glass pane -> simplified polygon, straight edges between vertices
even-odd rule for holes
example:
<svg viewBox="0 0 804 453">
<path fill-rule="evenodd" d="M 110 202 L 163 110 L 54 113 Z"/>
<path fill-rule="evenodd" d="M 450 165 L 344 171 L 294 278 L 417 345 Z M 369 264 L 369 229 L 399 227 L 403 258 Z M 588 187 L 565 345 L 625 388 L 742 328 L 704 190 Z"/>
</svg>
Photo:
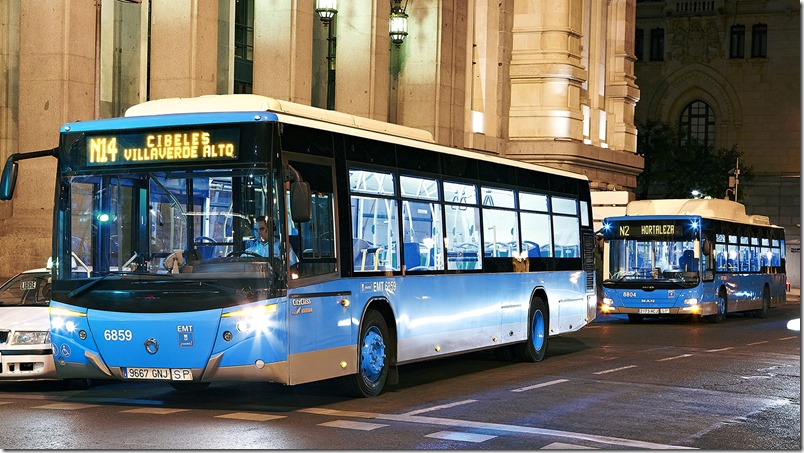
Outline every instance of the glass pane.
<svg viewBox="0 0 804 453">
<path fill-rule="evenodd" d="M 573 217 L 553 216 L 553 232 L 555 240 L 555 244 L 554 249 L 555 253 L 554 257 L 580 257 L 580 244 L 579 223 L 578 218 Z"/>
<path fill-rule="evenodd" d="M 472 185 L 449 182 L 444 182 L 444 195 L 445 201 L 463 204 L 477 204 L 477 191 L 476 186 Z"/>
<path fill-rule="evenodd" d="M 396 200 L 380 198 L 373 198 L 358 196 L 351 197 L 353 248 L 353 262 L 355 271 L 359 272 L 396 270 L 400 270 L 399 255 L 399 237 Z"/>
<path fill-rule="evenodd" d="M 546 214 L 526 213 L 521 213 L 522 235 L 522 250 L 527 252 L 528 257 L 548 257 L 552 256 L 553 247 L 552 246 L 550 216 Z"/>
<path fill-rule="evenodd" d="M 387 173 L 359 170 L 352 169 L 350 172 L 350 188 L 352 192 L 359 193 L 363 193 L 381 195 L 395 195 L 394 182 L 393 174 Z"/>
<path fill-rule="evenodd" d="M 549 211 L 548 210 L 547 199 L 547 195 L 520 192 L 519 197 L 520 209 L 525 210 L 545 212 Z"/>
<path fill-rule="evenodd" d="M 552 212 L 555 214 L 562 214 L 577 215 L 577 205 L 576 200 L 567 198 L 557 197 L 553 196 L 555 197 L 551 197 L 552 205 Z"/>
<path fill-rule="evenodd" d="M 489 257 L 511 257 L 519 255 L 519 249 L 516 212 L 512 211 L 493 209 L 483 209 L 484 232 L 483 236 L 484 242 L 484 256 Z"/>
<path fill-rule="evenodd" d="M 405 176 L 400 176 L 400 183 L 402 196 L 405 197 L 429 200 L 439 200 L 438 185 L 438 181 L 434 179 L 430 179 Z"/>
<path fill-rule="evenodd" d="M 479 214 L 479 208 L 453 205 L 446 205 L 445 210 L 446 225 L 447 266 L 447 270 L 469 270 L 482 268 L 482 262 L 479 255 L 480 251 Z"/>
<path fill-rule="evenodd" d="M 444 261 L 443 256 L 444 250 L 443 231 L 441 217 L 441 205 L 433 203 L 404 200 L 402 205 L 403 209 L 403 233 L 404 243 L 403 247 L 404 263 L 408 272 L 442 269 Z"/>
<path fill-rule="evenodd" d="M 502 208 L 515 208 L 514 190 L 508 190 L 483 187 L 482 190 L 483 196 L 483 200 L 482 202 L 483 206 L 490 206 Z"/>
</svg>

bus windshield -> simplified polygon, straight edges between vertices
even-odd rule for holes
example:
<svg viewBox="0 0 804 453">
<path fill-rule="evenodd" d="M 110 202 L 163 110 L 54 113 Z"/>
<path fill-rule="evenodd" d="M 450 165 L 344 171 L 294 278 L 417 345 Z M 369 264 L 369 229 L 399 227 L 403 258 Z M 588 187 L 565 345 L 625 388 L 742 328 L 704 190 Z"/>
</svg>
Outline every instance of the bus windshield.
<svg viewBox="0 0 804 453">
<path fill-rule="evenodd" d="M 263 169 L 207 169 L 136 172 L 66 176 L 62 181 L 61 212 L 57 220 L 64 223 L 59 230 L 69 232 L 60 238 L 61 261 L 69 266 L 60 265 L 58 273 L 64 280 L 129 275 L 170 277 L 170 279 L 205 280 L 213 279 L 224 286 L 241 287 L 243 279 L 257 279 L 260 283 L 251 283 L 251 287 L 275 287 L 285 280 L 283 253 L 283 221 L 278 214 L 278 179 Z M 263 247 L 269 241 L 275 245 Z"/>
<path fill-rule="evenodd" d="M 609 249 L 608 265 L 605 271 L 603 285 L 610 286 L 628 282 L 643 283 L 647 281 L 659 283 L 673 283 L 689 286 L 697 285 L 699 278 L 699 258 L 697 241 L 671 240 L 643 239 L 614 239 L 609 241 Z"/>
</svg>

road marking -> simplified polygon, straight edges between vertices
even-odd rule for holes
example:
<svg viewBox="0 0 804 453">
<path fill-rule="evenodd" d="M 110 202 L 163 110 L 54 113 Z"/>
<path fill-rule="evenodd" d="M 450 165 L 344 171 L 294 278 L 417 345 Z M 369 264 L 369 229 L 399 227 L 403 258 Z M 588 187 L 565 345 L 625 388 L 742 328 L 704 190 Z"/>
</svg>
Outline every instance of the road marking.
<svg viewBox="0 0 804 453">
<path fill-rule="evenodd" d="M 561 450 L 582 449 L 595 449 L 594 447 L 590 447 L 578 445 L 559 442 L 555 442 L 542 447 L 539 449 L 546 450 Z"/>
<path fill-rule="evenodd" d="M 672 360 L 689 357 L 690 357 L 694 354 L 682 354 L 682 355 L 671 357 L 655 360 L 658 362 L 660 362 Z"/>
<path fill-rule="evenodd" d="M 0 405 L 11 404 L 13 403 L 11 402 L 0 402 Z"/>
<path fill-rule="evenodd" d="M 385 424 L 361 422 L 350 421 L 344 420 L 336 420 L 336 421 L 321 423 L 316 426 L 322 426 L 339 428 L 359 430 L 365 431 L 369 431 L 380 428 L 390 426 Z"/>
<path fill-rule="evenodd" d="M 779 338 L 778 341 L 782 341 L 792 339 L 796 339 L 800 337 L 796 336 L 789 336 L 791 337 L 787 337 Z"/>
<path fill-rule="evenodd" d="M 49 404 L 42 406 L 37 406 L 33 408 L 45 409 L 68 410 L 75 410 L 87 408 L 92 407 L 97 407 L 97 405 L 90 404 L 74 403 L 52 403 L 54 404 Z"/>
<path fill-rule="evenodd" d="M 448 431 L 441 431 L 435 433 L 426 435 L 425 437 L 449 440 L 479 443 L 498 437 L 498 436 L 469 433 Z"/>
<path fill-rule="evenodd" d="M 725 347 L 727 348 L 714 349 L 710 350 L 706 350 L 705 352 L 710 353 L 727 351 L 728 350 L 734 349 L 734 347 Z"/>
<path fill-rule="evenodd" d="M 558 379 L 555 380 L 538 384 L 511 390 L 513 392 L 522 392 L 538 388 L 540 388 L 556 384 L 563 383 L 568 381 L 568 379 Z"/>
<path fill-rule="evenodd" d="M 768 341 L 758 341 L 760 342 L 756 342 L 747 344 L 749 346 L 764 344 L 769 343 Z"/>
<path fill-rule="evenodd" d="M 158 407 L 146 407 L 121 411 L 125 413 L 137 413 L 146 414 L 165 415 L 175 413 L 188 411 L 188 409 L 161 408 Z"/>
<path fill-rule="evenodd" d="M 288 416 L 273 415 L 267 414 L 247 413 L 239 412 L 237 413 L 233 413 L 215 416 L 215 418 L 220 418 L 241 420 L 252 421 L 267 421 L 285 418 Z"/>
<path fill-rule="evenodd" d="M 625 366 L 611 369 L 597 372 L 593 373 L 595 375 L 600 375 L 615 372 L 633 368 L 637 367 L 637 365 L 628 365 L 630 366 Z"/>
<path fill-rule="evenodd" d="M 442 409 L 449 408 L 472 403 L 476 402 L 478 400 L 470 399 L 467 400 L 446 404 L 423 409 L 416 410 L 405 413 L 404 415 L 417 415 L 423 413 Z"/>
<path fill-rule="evenodd" d="M 351 417 L 368 418 L 378 420 L 393 421 L 443 426 L 460 429 L 482 430 L 509 433 L 549 436 L 588 441 L 602 444 L 641 449 L 691 449 L 686 447 L 597 435 L 523 426 L 462 420 L 434 417 L 387 414 L 363 412 L 343 411 L 321 408 L 306 408 L 297 410 L 297 412 L 344 417 Z"/>
</svg>

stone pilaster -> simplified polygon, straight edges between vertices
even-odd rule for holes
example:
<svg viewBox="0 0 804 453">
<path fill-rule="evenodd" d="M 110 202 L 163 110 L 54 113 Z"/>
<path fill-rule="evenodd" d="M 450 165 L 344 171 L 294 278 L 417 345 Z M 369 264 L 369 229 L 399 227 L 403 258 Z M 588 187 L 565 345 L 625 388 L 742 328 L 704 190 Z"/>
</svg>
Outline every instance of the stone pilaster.
<svg viewBox="0 0 804 453">
<path fill-rule="evenodd" d="M 581 140 L 583 132 L 583 116 L 580 105 L 581 88 L 588 75 L 581 64 L 581 34 L 583 19 L 583 0 L 556 1 L 552 0 L 534 0 L 530 1 L 515 1 L 513 25 L 513 44 L 510 75 L 511 87 L 511 97 L 509 131 L 511 141 L 539 139 Z"/>
<path fill-rule="evenodd" d="M 466 61 L 466 38 L 467 30 L 465 2 L 457 0 L 413 2 L 408 3 L 408 36 L 401 47 L 398 89 L 397 123 L 430 131 L 438 143 L 452 146 L 463 147 L 464 138 Z"/>
<path fill-rule="evenodd" d="M 254 31 L 253 93 L 307 105 L 311 105 L 312 65 L 312 28 L 318 20 L 314 15 L 312 0 L 256 0 L 255 4 Z"/>
<path fill-rule="evenodd" d="M 378 2 L 374 0 L 353 0 L 339 3 L 337 39 L 336 80 L 335 110 L 351 114 L 386 121 L 388 116 L 389 52 L 390 39 L 388 34 L 390 7 L 390 2 Z"/>
<path fill-rule="evenodd" d="M 95 3 L 79 0 L 51 0 L 47 1 L 19 1 L 19 72 L 18 147 L 11 152 L 28 152 L 51 148 L 58 146 L 60 126 L 66 122 L 92 119 L 94 115 L 95 92 L 94 87 L 95 48 L 94 35 L 96 11 Z M 52 158 L 20 161 L 11 217 L 0 216 L 0 275 L 9 276 L 26 269 L 44 266 L 51 253 L 52 237 L 51 233 L 55 182 L 56 160 Z M 47 32 L 43 33 L 43 24 L 47 24 Z"/>
<path fill-rule="evenodd" d="M 172 0 L 170 1 L 153 1 L 151 8 L 150 99 L 156 99 L 174 97 L 190 97 L 216 93 L 217 75 L 218 17 L 218 0 Z"/>
</svg>

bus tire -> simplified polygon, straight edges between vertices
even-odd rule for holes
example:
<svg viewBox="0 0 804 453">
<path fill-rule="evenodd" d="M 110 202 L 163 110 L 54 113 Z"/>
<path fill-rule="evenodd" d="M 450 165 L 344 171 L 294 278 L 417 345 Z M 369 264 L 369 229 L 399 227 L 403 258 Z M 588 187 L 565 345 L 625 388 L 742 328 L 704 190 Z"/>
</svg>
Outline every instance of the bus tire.
<svg viewBox="0 0 804 453">
<path fill-rule="evenodd" d="M 711 323 L 720 323 L 725 321 L 726 317 L 728 303 L 727 296 L 725 290 L 721 290 L 718 295 L 717 300 L 717 312 L 714 314 L 709 316 L 708 319 Z"/>
<path fill-rule="evenodd" d="M 516 346 L 516 354 L 520 361 L 527 362 L 538 362 L 544 360 L 548 347 L 549 325 L 549 315 L 541 298 L 535 297 L 529 311 L 528 330 L 527 342 Z"/>
<path fill-rule="evenodd" d="M 762 297 L 762 307 L 753 312 L 755 318 L 766 318 L 768 310 L 770 306 L 770 295 L 767 286 L 763 288 Z"/>
<path fill-rule="evenodd" d="M 358 346 L 358 353 L 357 374 L 346 376 L 346 390 L 350 395 L 360 397 L 371 397 L 379 395 L 383 390 L 388 376 L 389 368 L 386 351 L 389 346 L 390 337 L 386 322 L 382 315 L 378 311 L 369 310 L 366 314 L 361 327 Z"/>
</svg>

